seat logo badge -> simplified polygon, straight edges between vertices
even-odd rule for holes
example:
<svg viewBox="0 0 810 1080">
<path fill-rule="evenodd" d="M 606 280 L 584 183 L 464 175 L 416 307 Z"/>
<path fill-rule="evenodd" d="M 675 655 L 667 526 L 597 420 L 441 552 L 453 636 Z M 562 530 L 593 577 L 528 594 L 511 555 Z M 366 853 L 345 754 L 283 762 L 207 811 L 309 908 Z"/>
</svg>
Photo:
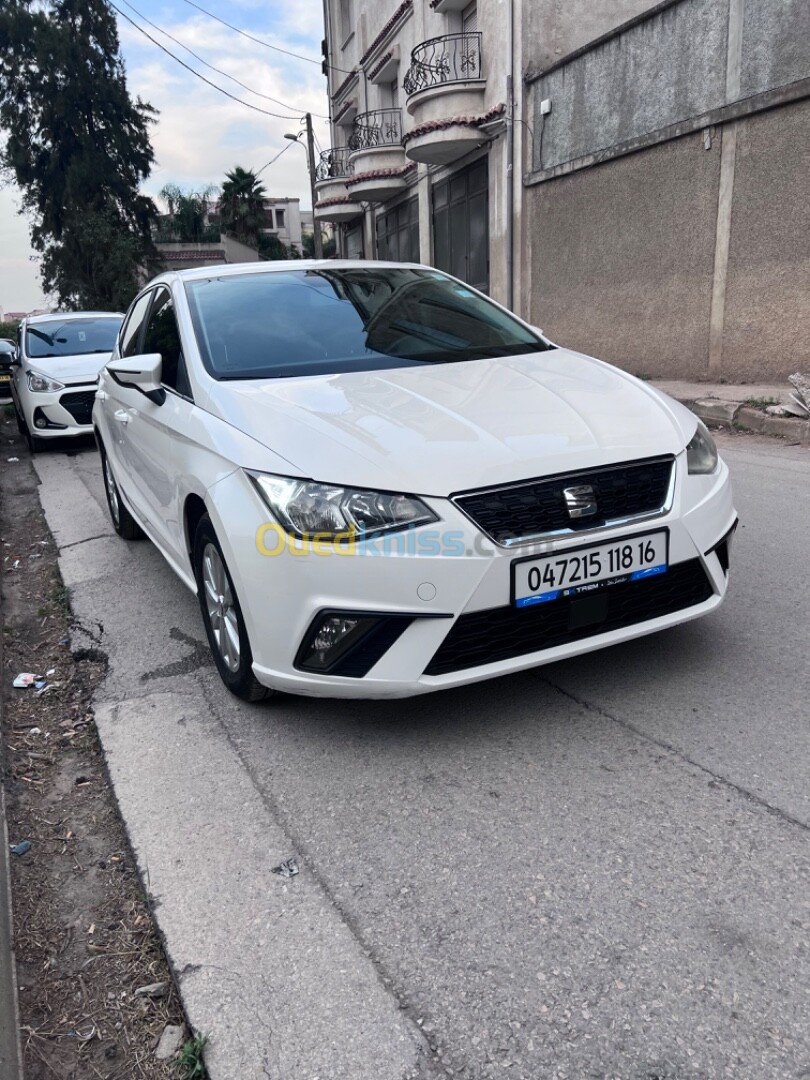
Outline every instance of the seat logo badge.
<svg viewBox="0 0 810 1080">
<path fill-rule="evenodd" d="M 568 514 L 571 519 L 575 520 L 591 516 L 597 513 L 597 505 L 593 488 L 590 484 L 563 488 L 563 494 Z"/>
</svg>

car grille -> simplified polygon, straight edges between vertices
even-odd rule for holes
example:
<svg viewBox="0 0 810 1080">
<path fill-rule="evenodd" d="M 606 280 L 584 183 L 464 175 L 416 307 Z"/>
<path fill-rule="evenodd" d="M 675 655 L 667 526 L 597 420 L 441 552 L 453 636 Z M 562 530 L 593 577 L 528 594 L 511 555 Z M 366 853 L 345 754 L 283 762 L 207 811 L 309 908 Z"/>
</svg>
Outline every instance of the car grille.
<svg viewBox="0 0 810 1080">
<path fill-rule="evenodd" d="M 594 593 L 562 599 L 533 607 L 520 609 L 510 606 L 470 613 L 459 617 L 425 670 L 425 675 L 440 675 L 505 660 L 580 640 L 647 621 L 695 606 L 709 599 L 714 591 L 699 558 L 672 565 L 659 577 L 613 585 Z"/>
<path fill-rule="evenodd" d="M 453 500 L 476 525 L 498 543 L 508 546 L 521 540 L 559 531 L 574 532 L 599 527 L 622 520 L 644 517 L 661 511 L 666 506 L 675 459 L 668 456 L 659 458 L 533 480 L 515 485 L 455 496 Z M 567 511 L 563 490 L 572 485 L 592 485 L 598 513 L 578 520 L 572 520 Z"/>
<path fill-rule="evenodd" d="M 77 424 L 86 425 L 91 424 L 92 409 L 96 393 L 95 389 L 62 394 L 60 398 L 60 403 L 73 417 Z"/>
</svg>

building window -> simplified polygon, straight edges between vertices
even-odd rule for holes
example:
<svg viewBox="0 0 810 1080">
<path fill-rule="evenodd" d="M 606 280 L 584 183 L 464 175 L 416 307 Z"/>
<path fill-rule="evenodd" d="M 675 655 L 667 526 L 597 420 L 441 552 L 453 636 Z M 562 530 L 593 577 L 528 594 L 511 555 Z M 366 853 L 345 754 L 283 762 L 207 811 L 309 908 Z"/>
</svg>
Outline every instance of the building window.
<svg viewBox="0 0 810 1080">
<path fill-rule="evenodd" d="M 340 30 L 342 45 L 343 48 L 353 32 L 352 15 L 352 0 L 340 0 Z"/>
<path fill-rule="evenodd" d="M 276 209 L 276 225 L 277 229 L 282 230 L 285 228 L 285 211 L 282 209 Z"/>
<path fill-rule="evenodd" d="M 473 2 L 463 9 L 461 14 L 462 30 L 463 33 L 469 33 L 476 32 L 478 28 L 477 9 L 477 4 Z"/>
<path fill-rule="evenodd" d="M 376 226 L 377 238 L 377 257 L 383 261 L 406 262 L 419 262 L 419 242 L 418 199 L 414 197 L 377 218 Z"/>
<path fill-rule="evenodd" d="M 489 287 L 488 182 L 488 163 L 486 158 L 433 186 L 434 265 L 486 293 Z"/>
</svg>

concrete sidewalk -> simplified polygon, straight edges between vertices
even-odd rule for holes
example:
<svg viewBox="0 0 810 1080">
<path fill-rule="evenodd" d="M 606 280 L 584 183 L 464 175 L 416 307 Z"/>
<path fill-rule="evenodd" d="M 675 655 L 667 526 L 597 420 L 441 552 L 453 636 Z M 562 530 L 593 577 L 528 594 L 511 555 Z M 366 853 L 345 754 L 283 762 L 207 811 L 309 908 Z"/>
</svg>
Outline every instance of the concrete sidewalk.
<svg viewBox="0 0 810 1080">
<path fill-rule="evenodd" d="M 785 404 L 789 400 L 792 387 L 786 381 L 778 384 L 742 384 L 696 383 L 678 380 L 655 380 L 651 383 L 690 408 L 707 424 L 744 430 L 761 434 L 783 437 L 792 443 L 810 447 L 810 421 L 790 416 L 783 417 L 768 415 L 762 402 Z"/>
</svg>

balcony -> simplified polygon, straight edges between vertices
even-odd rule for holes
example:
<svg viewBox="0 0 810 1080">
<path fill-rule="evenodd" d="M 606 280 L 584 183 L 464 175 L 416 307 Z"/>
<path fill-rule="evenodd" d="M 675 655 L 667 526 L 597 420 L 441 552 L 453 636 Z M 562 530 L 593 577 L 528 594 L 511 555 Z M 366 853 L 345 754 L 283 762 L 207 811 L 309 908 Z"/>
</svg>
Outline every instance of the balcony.
<svg viewBox="0 0 810 1080">
<path fill-rule="evenodd" d="M 360 114 L 356 117 L 352 133 L 349 139 L 350 161 L 354 175 L 347 180 L 347 188 L 354 197 L 367 202 L 383 202 L 400 192 L 407 185 L 402 172 L 408 165 L 402 142 L 403 134 L 401 113 L 400 109 L 384 109 Z"/>
<path fill-rule="evenodd" d="M 424 42 L 412 50 L 410 66 L 404 78 L 403 87 L 408 95 L 407 110 L 413 118 L 413 126 L 405 138 L 407 158 L 436 165 L 446 164 L 462 156 L 480 142 L 483 137 L 475 124 L 476 115 L 483 111 L 486 82 L 482 75 L 482 48 L 480 31 L 447 35 Z"/>
<path fill-rule="evenodd" d="M 353 201 L 347 191 L 346 182 L 353 174 L 353 165 L 350 159 L 350 149 L 345 147 L 327 149 L 321 153 L 315 171 L 315 187 L 318 200 L 314 209 L 314 216 L 319 220 L 331 222 L 340 222 L 350 220 L 363 212 L 361 206 Z"/>
<path fill-rule="evenodd" d="M 321 153 L 315 170 L 315 186 L 319 201 L 329 198 L 346 195 L 345 178 L 352 175 L 353 167 L 349 158 L 349 147 L 341 147 L 327 150 Z"/>
</svg>

